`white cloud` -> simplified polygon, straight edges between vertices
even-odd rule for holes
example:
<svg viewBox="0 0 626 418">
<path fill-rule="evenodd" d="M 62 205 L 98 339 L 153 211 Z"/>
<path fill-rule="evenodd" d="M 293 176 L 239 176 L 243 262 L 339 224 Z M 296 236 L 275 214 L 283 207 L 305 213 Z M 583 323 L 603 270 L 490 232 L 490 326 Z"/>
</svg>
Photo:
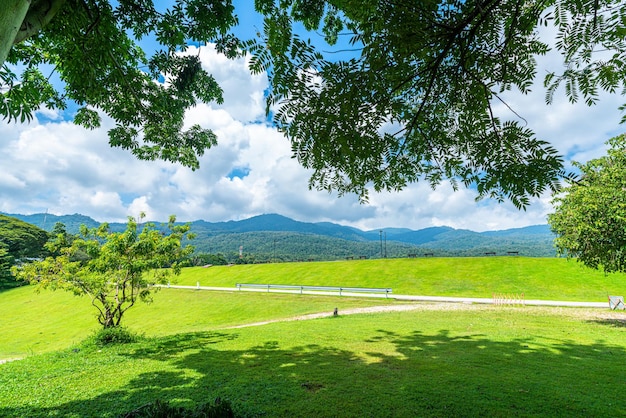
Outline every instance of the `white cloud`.
<svg viewBox="0 0 626 418">
<path fill-rule="evenodd" d="M 549 195 L 537 200 L 523 213 L 509 203 L 501 204 L 487 200 L 475 203 L 473 190 L 461 189 L 455 192 L 446 182 L 433 191 L 425 182 L 409 185 L 405 190 L 395 193 L 372 193 L 369 204 L 360 205 L 356 197 L 351 195 L 340 198 L 327 192 L 308 189 L 309 171 L 303 169 L 291 155 L 290 143 L 265 121 L 263 95 L 267 85 L 266 76 L 250 76 L 245 58 L 231 61 L 217 55 L 211 45 L 200 49 L 190 48 L 187 53 L 199 54 L 205 69 L 212 73 L 224 90 L 224 105 L 200 104 L 188 112 L 186 125 L 197 124 L 215 130 L 220 144 L 206 152 L 197 171 L 164 162 L 139 162 L 127 152 L 109 147 L 106 129 L 113 125 L 105 118 L 102 129 L 90 131 L 59 120 L 51 113 L 29 124 L 0 124 L 0 153 L 3 157 L 0 184 L 0 211 L 12 213 L 48 212 L 58 214 L 81 213 L 102 221 L 125 221 L 127 217 L 146 213 L 148 220 L 164 221 L 173 213 L 182 221 L 198 220 L 219 221 L 245 218 L 264 213 L 278 213 L 303 221 L 331 221 L 369 229 L 388 227 L 424 228 L 438 224 L 481 231 L 545 223 L 546 214 L 550 211 Z M 549 107 L 544 106 L 542 90 L 527 96 L 507 96 L 508 103 L 527 119 L 530 126 L 569 157 L 585 161 L 588 157 L 602 154 L 605 140 L 619 131 L 618 98 L 608 97 L 595 108 L 578 105 L 573 106 L 562 100 Z"/>
</svg>

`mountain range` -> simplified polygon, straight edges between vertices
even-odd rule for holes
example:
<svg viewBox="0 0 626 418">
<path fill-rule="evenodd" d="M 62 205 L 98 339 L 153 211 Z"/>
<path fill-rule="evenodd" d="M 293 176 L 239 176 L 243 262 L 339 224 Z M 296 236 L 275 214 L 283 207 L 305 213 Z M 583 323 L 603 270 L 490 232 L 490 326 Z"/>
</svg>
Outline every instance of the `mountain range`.
<svg viewBox="0 0 626 418">
<path fill-rule="evenodd" d="M 554 237 L 548 225 L 540 225 L 497 231 L 478 232 L 442 226 L 415 230 L 400 228 L 387 228 L 365 231 L 356 228 L 328 222 L 312 223 L 297 221 L 278 214 L 265 214 L 238 221 L 210 222 L 199 220 L 191 222 L 191 231 L 197 235 L 193 243 L 197 252 L 221 253 L 229 257 L 237 257 L 241 246 L 246 254 L 260 260 L 276 259 L 286 261 L 307 259 L 324 260 L 349 258 L 398 257 L 431 255 L 462 256 L 509 255 L 517 254 L 526 256 L 545 257 L 555 257 L 553 243 Z M 29 215 L 6 214 L 50 231 L 58 221 L 63 223 L 69 233 L 77 233 L 81 224 L 96 228 L 100 223 L 89 217 L 78 214 L 61 216 L 41 213 Z M 121 223 L 110 223 L 111 230 L 122 230 L 126 226 Z"/>
</svg>

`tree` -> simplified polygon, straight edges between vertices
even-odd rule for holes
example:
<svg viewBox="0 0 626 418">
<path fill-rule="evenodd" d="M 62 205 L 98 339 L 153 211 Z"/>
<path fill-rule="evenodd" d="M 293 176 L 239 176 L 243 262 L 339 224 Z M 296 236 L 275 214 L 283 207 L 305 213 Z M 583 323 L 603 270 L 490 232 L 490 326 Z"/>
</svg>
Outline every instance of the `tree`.
<svg viewBox="0 0 626 418">
<path fill-rule="evenodd" d="M 478 197 L 509 199 L 520 208 L 546 190 L 557 190 L 565 173 L 561 156 L 546 140 L 537 138 L 513 108 L 510 116 L 497 114 L 493 104 L 504 102 L 503 93 L 514 89 L 526 94 L 537 76 L 535 58 L 548 52 L 548 42 L 540 40 L 537 32 L 542 25 L 554 25 L 558 32 L 553 46 L 563 54 L 563 72 L 546 74 L 547 102 L 562 85 L 571 102 L 581 99 L 591 106 L 601 91 L 624 91 L 626 75 L 626 8 L 619 0 L 429 0 L 425 1 L 333 0 L 255 0 L 255 8 L 266 17 L 257 39 L 241 44 L 231 31 L 237 20 L 231 0 L 175 0 L 171 8 L 159 11 L 152 0 L 11 0 L 0 12 L 0 45 L 12 45 L 0 74 L 3 91 L 0 114 L 9 119 L 28 119 L 40 105 L 63 108 L 69 99 L 80 105 L 74 121 L 91 129 L 100 125 L 98 110 L 110 115 L 118 125 L 109 132 L 111 146 L 121 147 L 144 159 L 160 158 L 198 168 L 198 156 L 217 142 L 214 133 L 196 125 L 183 132 L 184 111 L 199 101 L 222 101 L 221 91 L 214 79 L 203 70 L 197 57 L 182 53 L 189 42 L 215 42 L 218 50 L 233 58 L 244 49 L 254 54 L 252 70 L 268 73 L 271 81 L 267 111 L 292 144 L 294 155 L 303 166 L 313 170 L 310 186 L 367 197 L 368 190 L 397 190 L 423 178 L 434 186 L 447 179 L 457 186 L 477 187 Z M 311 32 L 321 32 L 329 45 L 348 35 L 353 50 L 324 54 L 294 29 L 298 23 Z M 50 64 L 65 83 L 64 93 L 58 92 L 41 69 L 43 64 Z M 148 36 L 163 47 L 149 58 L 136 43 Z M 19 79 L 11 70 L 17 64 L 24 68 Z"/>
<path fill-rule="evenodd" d="M 11 267 L 20 262 L 33 258 L 45 257 L 48 254 L 45 245 L 49 237 L 47 232 L 33 225 L 15 218 L 3 215 L 0 215 L 0 290 L 17 286 L 24 284 L 23 282 L 18 282 L 11 274 Z"/>
<path fill-rule="evenodd" d="M 626 135 L 623 134 L 607 141 L 610 148 L 606 156 L 592 160 L 584 164 L 575 164 L 581 171 L 580 178 L 571 182 L 553 201 L 556 207 L 555 212 L 548 217 L 549 224 L 556 235 L 555 244 L 560 253 L 575 258 L 590 268 L 601 269 L 606 272 L 626 272 Z"/>
<path fill-rule="evenodd" d="M 541 40 L 537 32 L 541 26 L 555 25 L 557 32 L 554 47 L 563 54 L 564 72 L 546 74 L 547 102 L 553 101 L 555 91 L 563 84 L 570 101 L 584 100 L 589 106 L 597 100 L 599 91 L 624 91 L 626 76 L 626 6 L 619 0 L 580 1 L 576 0 L 533 1 L 515 0 L 436 0 L 419 1 L 339 0 L 334 1 L 256 0 L 257 7 L 266 17 L 263 31 L 257 40 L 246 44 L 254 55 L 253 70 L 269 72 L 271 89 L 268 104 L 278 128 L 292 141 L 294 154 L 303 166 L 312 169 L 311 186 L 343 193 L 354 192 L 365 198 L 369 187 L 378 190 L 397 190 L 424 177 L 433 187 L 447 178 L 455 185 L 476 186 L 479 198 L 487 196 L 500 200 L 509 199 L 520 208 L 529 204 L 529 197 L 539 195 L 545 190 L 557 190 L 564 175 L 563 161 L 556 150 L 529 130 L 514 108 L 509 116 L 496 114 L 495 104 L 505 103 L 503 93 L 514 89 L 527 94 L 537 76 L 535 58 L 549 51 L 548 40 Z M 320 31 L 330 44 L 347 35 L 350 39 L 350 51 L 324 54 L 293 30 L 295 21 L 312 31 Z"/>
<path fill-rule="evenodd" d="M 140 227 L 135 219 L 129 218 L 125 232 L 109 233 L 108 224 L 104 223 L 100 227 L 92 229 L 82 228 L 80 237 L 74 240 L 70 247 L 61 248 L 61 255 L 28 264 L 14 271 L 19 278 L 37 284 L 39 288 L 64 289 L 78 295 L 85 295 L 89 297 L 93 306 L 98 310 L 98 322 L 105 328 L 119 326 L 125 312 L 139 300 L 149 302 L 155 289 L 154 284 L 166 284 L 169 277 L 180 273 L 180 261 L 184 260 L 194 249 L 190 246 L 182 247 L 181 242 L 184 238 L 192 238 L 189 233 L 189 225 L 175 225 L 175 216 L 171 216 L 168 225 L 169 234 L 165 234 L 153 224 L 149 223 Z M 76 255 L 82 252 L 88 255 L 89 259 L 75 261 Z M 54 252 L 58 243 L 52 242 L 50 250 Z"/>
<path fill-rule="evenodd" d="M 49 236 L 47 232 L 33 225 L 15 218 L 0 214 L 0 244 L 4 244 L 10 256 L 16 259 L 41 257 L 47 253 L 44 247 L 49 238 Z"/>
<path fill-rule="evenodd" d="M 237 21 L 230 1 L 177 0 L 171 8 L 159 11 L 150 0 L 7 0 L 0 10 L 0 108 L 0 115 L 10 120 L 29 120 L 40 106 L 65 109 L 69 100 L 80 105 L 73 121 L 88 128 L 100 127 L 100 111 L 110 116 L 117 125 L 108 132 L 110 144 L 130 151 L 140 159 L 154 160 L 158 158 L 197 168 L 199 155 L 217 142 L 213 132 L 195 125 L 185 130 L 183 124 L 185 110 L 200 102 L 222 102 L 222 91 L 213 78 L 203 70 L 197 56 L 178 54 L 186 49 L 188 42 L 216 42 L 218 50 L 232 57 L 236 55 L 237 40 L 227 32 Z M 161 48 L 149 58 L 136 43 L 146 36 L 154 37 Z M 49 76 L 43 74 L 44 67 L 51 72 L 57 72 L 65 86 L 64 91 L 59 91 Z M 19 78 L 13 71 L 18 68 L 23 69 Z"/>
<path fill-rule="evenodd" d="M 0 289 L 4 283 L 8 281 L 7 279 L 10 277 L 10 269 L 14 262 L 13 257 L 9 253 L 8 248 L 4 244 L 0 242 Z"/>
</svg>

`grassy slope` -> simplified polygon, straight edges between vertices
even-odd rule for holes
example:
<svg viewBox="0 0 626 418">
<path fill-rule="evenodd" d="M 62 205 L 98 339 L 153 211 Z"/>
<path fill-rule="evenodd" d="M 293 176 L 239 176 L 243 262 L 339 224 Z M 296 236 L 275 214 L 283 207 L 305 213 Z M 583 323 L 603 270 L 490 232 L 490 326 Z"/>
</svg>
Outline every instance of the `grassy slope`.
<svg viewBox="0 0 626 418">
<path fill-rule="evenodd" d="M 100 349 L 87 346 L 0 365 L 0 416 L 113 416 L 159 398 L 182 404 L 211 400 L 218 396 L 232 401 L 239 412 L 276 417 L 309 416 L 377 417 L 394 416 L 611 416 L 625 411 L 624 378 L 619 366 L 626 362 L 626 329 L 619 320 L 593 318 L 591 311 L 578 309 L 516 308 L 461 306 L 463 309 L 358 315 L 314 320 L 303 323 L 289 322 L 239 329 L 178 334 L 128 345 Z"/>
<path fill-rule="evenodd" d="M 604 301 L 607 293 L 626 294 L 626 275 L 605 276 L 601 273 L 584 269 L 576 263 L 562 259 L 543 259 L 516 257 L 480 258 L 445 258 L 374 260 L 309 263 L 292 263 L 185 269 L 177 282 L 194 286 L 199 281 L 202 285 L 233 286 L 238 282 L 359 286 L 372 287 L 392 287 L 397 294 L 446 295 L 476 297 L 490 297 L 493 292 L 525 292 L 527 299 L 547 299 Z M 330 297 L 288 297 L 276 294 L 257 295 L 246 293 L 218 293 L 162 289 L 151 305 L 139 304 L 128 311 L 124 321 L 130 328 L 143 331 L 150 336 L 203 330 L 322 311 L 331 311 L 335 307 L 344 308 L 394 302 Z M 83 339 L 85 335 L 99 327 L 94 319 L 95 311 L 86 298 L 79 298 L 64 292 L 50 292 L 34 293 L 32 286 L 0 292 L 0 359 L 14 358 L 64 348 Z"/>
<path fill-rule="evenodd" d="M 285 295 L 195 291 L 172 289 L 163 289 L 156 293 L 152 304 L 139 303 L 128 311 L 123 321 L 126 326 L 138 332 L 142 332 L 149 336 L 160 336 L 182 332 L 191 332 L 274 319 L 326 311 L 330 313 L 335 306 L 342 310 L 347 308 L 382 304 L 386 301 L 352 298 L 292 296 L 286 299 Z M 98 327 L 95 317 L 96 311 L 90 304 L 88 298 L 79 298 L 65 292 L 44 291 L 36 294 L 32 287 L 24 287 L 0 293 L 0 359 L 20 358 L 29 355 L 66 348 L 82 340 Z"/>
<path fill-rule="evenodd" d="M 496 257 L 460 258 L 432 258 L 369 260 L 329 262 L 272 264 L 201 267 L 188 269 L 178 278 L 177 283 L 185 285 L 224 286 L 234 287 L 236 283 L 256 283 L 312 285 L 374 287 L 392 287 L 395 294 L 479 297 L 491 297 L 494 292 L 525 293 L 526 299 L 544 299 L 578 301 L 605 301 L 608 294 L 626 294 L 626 275 L 614 275 L 606 276 L 600 272 L 587 269 L 574 261 L 554 258 Z"/>
</svg>

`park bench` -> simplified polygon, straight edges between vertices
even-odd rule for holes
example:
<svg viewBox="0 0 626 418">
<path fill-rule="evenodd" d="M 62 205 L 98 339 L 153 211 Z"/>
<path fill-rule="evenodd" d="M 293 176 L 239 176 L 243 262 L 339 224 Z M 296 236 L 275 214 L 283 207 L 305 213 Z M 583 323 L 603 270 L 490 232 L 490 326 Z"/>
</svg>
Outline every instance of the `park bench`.
<svg viewBox="0 0 626 418">
<path fill-rule="evenodd" d="M 625 310 L 626 306 L 624 302 L 624 297 L 622 296 L 608 296 L 609 302 L 609 306 L 611 310 L 618 310 L 616 309 Z"/>
<path fill-rule="evenodd" d="M 253 284 L 237 283 L 236 288 L 241 291 L 242 288 L 257 289 L 266 289 L 269 293 L 271 289 L 280 290 L 300 291 L 301 295 L 305 291 L 339 292 L 340 297 L 343 292 L 352 293 L 361 293 L 384 294 L 386 298 L 392 292 L 392 288 L 371 288 L 349 287 L 321 286 L 290 285 L 264 284 Z"/>
</svg>

